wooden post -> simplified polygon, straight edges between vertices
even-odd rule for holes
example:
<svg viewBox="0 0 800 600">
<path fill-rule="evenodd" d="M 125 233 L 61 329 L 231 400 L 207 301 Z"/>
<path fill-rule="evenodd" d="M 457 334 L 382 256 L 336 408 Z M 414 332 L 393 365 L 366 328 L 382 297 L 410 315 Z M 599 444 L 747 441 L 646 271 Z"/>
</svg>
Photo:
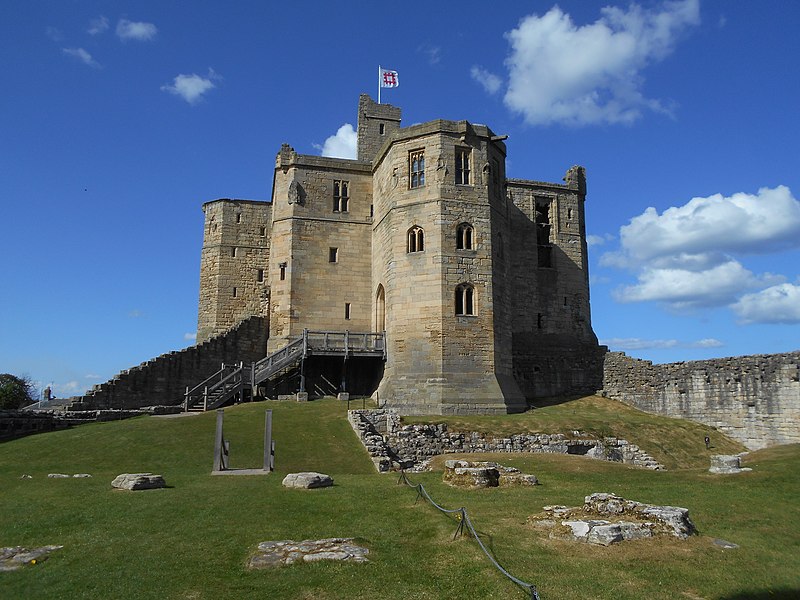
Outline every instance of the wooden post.
<svg viewBox="0 0 800 600">
<path fill-rule="evenodd" d="M 272 471 L 274 468 L 274 464 L 273 451 L 274 443 L 272 440 L 272 410 L 266 410 L 265 419 L 264 456 L 264 465 L 263 470 L 268 471 Z"/>
<path fill-rule="evenodd" d="M 215 440 L 214 451 L 214 462 L 213 471 L 220 471 L 224 470 L 222 455 L 223 447 L 223 431 L 224 409 L 217 409 L 217 416 Z"/>
</svg>

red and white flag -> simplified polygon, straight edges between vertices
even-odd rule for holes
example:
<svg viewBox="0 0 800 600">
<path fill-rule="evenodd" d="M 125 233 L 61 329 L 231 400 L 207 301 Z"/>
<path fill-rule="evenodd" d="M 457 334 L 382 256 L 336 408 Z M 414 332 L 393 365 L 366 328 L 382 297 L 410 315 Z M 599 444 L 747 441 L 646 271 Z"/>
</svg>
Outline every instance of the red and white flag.
<svg viewBox="0 0 800 600">
<path fill-rule="evenodd" d="M 397 71 L 389 70 L 381 68 L 379 70 L 379 77 L 380 87 L 385 88 L 393 88 L 399 86 L 399 82 L 398 75 Z"/>
</svg>

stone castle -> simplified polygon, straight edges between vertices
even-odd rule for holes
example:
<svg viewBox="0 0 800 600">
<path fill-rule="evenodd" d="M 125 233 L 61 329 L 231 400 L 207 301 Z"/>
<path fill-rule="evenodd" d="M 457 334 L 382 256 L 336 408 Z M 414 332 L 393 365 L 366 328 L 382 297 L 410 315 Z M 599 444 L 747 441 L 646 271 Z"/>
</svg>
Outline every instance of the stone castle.
<svg viewBox="0 0 800 600">
<path fill-rule="evenodd" d="M 401 128 L 401 109 L 361 96 L 358 105 L 357 156 L 355 160 L 302 155 L 285 143 L 276 156 L 271 201 L 221 199 L 204 203 L 205 223 L 200 280 L 198 344 L 255 315 L 268 321 L 267 354 L 279 350 L 308 331 L 385 333 L 385 364 L 376 378 L 378 398 L 409 413 L 503 413 L 526 410 L 527 399 L 599 390 L 602 355 L 591 327 L 584 213 L 586 181 L 583 167 L 570 167 L 562 184 L 506 178 L 506 136 L 495 135 L 489 127 L 464 121 L 437 120 Z"/>
</svg>

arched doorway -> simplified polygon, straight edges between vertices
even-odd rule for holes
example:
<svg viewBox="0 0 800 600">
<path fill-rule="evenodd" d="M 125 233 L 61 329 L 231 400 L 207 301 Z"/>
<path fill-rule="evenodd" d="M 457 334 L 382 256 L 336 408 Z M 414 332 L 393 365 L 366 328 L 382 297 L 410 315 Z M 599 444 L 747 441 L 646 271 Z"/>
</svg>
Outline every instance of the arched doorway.
<svg viewBox="0 0 800 600">
<path fill-rule="evenodd" d="M 385 293 L 383 285 L 379 284 L 376 295 L 375 314 L 375 331 L 382 332 L 386 330 L 385 315 Z"/>
</svg>

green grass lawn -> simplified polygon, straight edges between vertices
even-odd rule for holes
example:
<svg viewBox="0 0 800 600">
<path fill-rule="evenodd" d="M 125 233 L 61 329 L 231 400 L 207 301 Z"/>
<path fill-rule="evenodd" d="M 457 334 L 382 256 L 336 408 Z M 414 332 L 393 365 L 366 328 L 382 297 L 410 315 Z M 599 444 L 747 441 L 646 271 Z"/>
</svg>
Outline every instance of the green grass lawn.
<svg viewBox="0 0 800 600">
<path fill-rule="evenodd" d="M 225 430 L 233 468 L 261 467 L 265 407 L 273 410 L 277 471 L 267 476 L 212 477 L 214 413 L 178 418 L 144 417 L 34 436 L 0 444 L 0 546 L 64 544 L 47 562 L 0 575 L 0 598 L 297 598 L 407 599 L 412 598 L 526 598 L 525 594 L 496 571 L 469 536 L 451 541 L 457 523 L 416 498 L 415 490 L 397 484 L 397 475 L 378 475 L 347 423 L 344 405 L 331 399 L 309 403 L 257 403 L 226 409 Z M 443 485 L 440 471 L 411 475 L 447 508 L 467 507 L 474 523 L 501 564 L 519 578 L 536 584 L 543 599 L 585 599 L 697 598 L 735 600 L 799 597 L 800 585 L 800 446 L 786 446 L 750 454 L 746 462 L 754 471 L 734 476 L 710 476 L 701 426 L 645 415 L 618 404 L 612 423 L 602 423 L 607 401 L 590 399 L 538 409 L 525 415 L 463 419 L 470 429 L 513 431 L 607 428 L 611 434 L 624 435 L 660 460 L 674 460 L 668 472 L 654 472 L 569 455 L 498 455 L 502 462 L 538 475 L 541 487 L 464 491 Z M 584 496 L 596 491 L 610 491 L 643 502 L 686 506 L 701 534 L 687 541 L 636 541 L 605 548 L 551 540 L 525 522 L 547 504 L 581 505 Z M 259 541 L 321 537 L 355 537 L 371 550 L 369 564 L 313 563 L 251 573 L 244 565 Z M 113 491 L 109 482 L 119 473 L 142 471 L 162 473 L 170 488 L 137 492 Z M 288 490 L 279 485 L 286 472 L 315 469 L 334 476 L 335 487 L 319 490 Z M 52 472 L 93 474 L 92 479 L 47 479 Z M 715 536 L 737 543 L 741 548 L 727 551 L 711 544 Z M 713 433 L 712 442 L 720 448 L 737 450 L 736 444 Z"/>
</svg>

